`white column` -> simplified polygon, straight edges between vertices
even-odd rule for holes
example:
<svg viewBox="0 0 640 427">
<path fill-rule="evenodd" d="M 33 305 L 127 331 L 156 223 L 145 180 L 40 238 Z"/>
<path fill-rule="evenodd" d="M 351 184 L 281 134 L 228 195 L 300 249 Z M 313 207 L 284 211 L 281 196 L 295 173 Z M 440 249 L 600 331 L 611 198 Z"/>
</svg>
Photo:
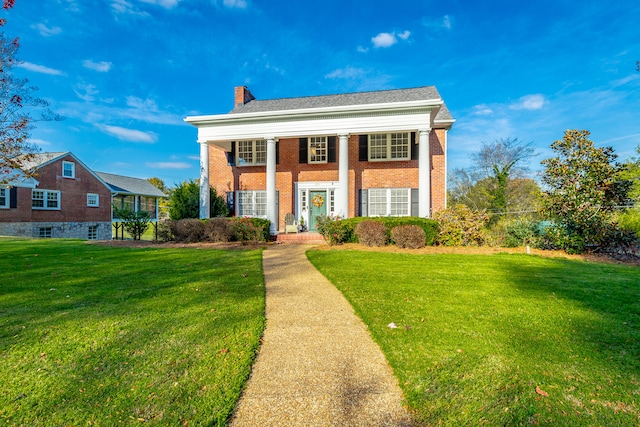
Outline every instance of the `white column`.
<svg viewBox="0 0 640 427">
<path fill-rule="evenodd" d="M 276 140 L 274 137 L 266 138 L 266 187 L 267 209 L 267 219 L 271 221 L 270 234 L 275 235 L 278 229 L 277 218 L 278 216 L 276 211 L 277 207 L 276 199 L 277 195 L 276 188 Z"/>
<path fill-rule="evenodd" d="M 199 215 L 200 219 L 206 219 L 210 217 L 210 198 L 209 175 L 209 145 L 205 143 L 200 143 L 200 185 L 199 208 Z"/>
<path fill-rule="evenodd" d="M 430 129 L 419 129 L 419 136 L 418 148 L 419 154 L 419 178 L 418 182 L 419 188 L 419 216 L 427 218 L 430 217 L 431 181 L 430 177 L 431 169 L 429 142 Z"/>
<path fill-rule="evenodd" d="M 348 177 L 349 167 L 348 142 L 349 134 L 339 134 L 339 186 L 336 197 L 337 197 L 336 204 L 336 214 L 342 218 L 347 218 L 349 215 L 349 191 L 348 193 L 349 186 Z"/>
</svg>

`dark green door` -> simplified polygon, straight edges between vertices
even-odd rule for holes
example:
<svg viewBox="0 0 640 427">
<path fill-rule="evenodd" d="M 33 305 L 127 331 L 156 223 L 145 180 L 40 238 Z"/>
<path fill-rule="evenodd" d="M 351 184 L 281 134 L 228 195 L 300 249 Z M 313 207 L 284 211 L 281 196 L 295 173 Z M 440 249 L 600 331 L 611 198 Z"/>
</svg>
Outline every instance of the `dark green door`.
<svg viewBox="0 0 640 427">
<path fill-rule="evenodd" d="M 316 217 L 322 215 L 327 216 L 327 202 L 326 198 L 327 192 L 325 191 L 309 191 L 310 208 L 309 227 L 309 231 L 317 231 L 317 222 Z"/>
</svg>

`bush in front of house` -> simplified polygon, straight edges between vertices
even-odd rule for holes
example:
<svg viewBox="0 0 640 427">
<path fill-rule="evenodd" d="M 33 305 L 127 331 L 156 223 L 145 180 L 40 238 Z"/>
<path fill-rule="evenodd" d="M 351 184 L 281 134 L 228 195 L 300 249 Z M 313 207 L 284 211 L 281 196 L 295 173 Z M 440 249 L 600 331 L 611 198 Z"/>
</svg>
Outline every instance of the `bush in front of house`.
<svg viewBox="0 0 640 427">
<path fill-rule="evenodd" d="M 206 220 L 194 219 L 168 220 L 159 223 L 158 232 L 159 240 L 167 242 L 172 241 L 183 243 L 210 242 L 226 242 L 230 241 L 251 242 L 267 242 L 270 238 L 269 230 L 270 224 L 269 220 L 257 218 L 212 218 Z"/>
<path fill-rule="evenodd" d="M 212 242 L 229 242 L 233 237 L 233 232 L 230 220 L 226 218 L 210 218 L 204 222 L 205 228 L 205 240 Z"/>
<path fill-rule="evenodd" d="M 421 227 L 411 224 L 397 226 L 391 229 L 391 236 L 396 246 L 402 248 L 417 249 L 425 247 L 425 232 Z"/>
<path fill-rule="evenodd" d="M 388 239 L 386 226 L 379 221 L 367 220 L 357 223 L 355 232 L 360 243 L 361 243 L 367 246 L 385 246 Z"/>
<path fill-rule="evenodd" d="M 437 244 L 445 246 L 479 246 L 483 245 L 487 242 L 488 238 L 486 227 L 489 221 L 489 216 L 484 210 L 480 211 L 476 211 L 471 209 L 465 205 L 459 204 L 447 209 L 439 211 L 434 214 L 434 219 L 439 223 L 439 230 L 437 240 Z"/>
<path fill-rule="evenodd" d="M 391 229 L 401 225 L 415 225 L 423 229 L 425 236 L 425 245 L 430 246 L 435 244 L 438 234 L 438 222 L 432 219 L 416 217 L 355 217 L 342 220 L 340 222 L 343 229 L 344 239 L 343 243 L 361 243 L 356 233 L 356 228 L 359 223 L 369 220 L 379 222 L 385 226 L 387 235 L 387 241 L 393 244 L 394 242 L 391 236 Z"/>
<path fill-rule="evenodd" d="M 203 221 L 199 219 L 182 219 L 175 222 L 174 234 L 176 242 L 189 243 L 193 243 L 205 241 L 205 226 Z"/>
<path fill-rule="evenodd" d="M 270 221 L 264 219 L 249 217 L 236 218 L 231 218 L 231 228 L 233 239 L 244 243 L 251 242 L 267 242 L 270 238 L 269 229 L 270 225 Z"/>
<path fill-rule="evenodd" d="M 318 231 L 323 237 L 326 242 L 330 245 L 345 243 L 347 241 L 348 233 L 354 233 L 353 229 L 348 230 L 346 226 L 345 221 L 335 217 L 321 215 L 316 218 L 316 226 Z"/>
</svg>

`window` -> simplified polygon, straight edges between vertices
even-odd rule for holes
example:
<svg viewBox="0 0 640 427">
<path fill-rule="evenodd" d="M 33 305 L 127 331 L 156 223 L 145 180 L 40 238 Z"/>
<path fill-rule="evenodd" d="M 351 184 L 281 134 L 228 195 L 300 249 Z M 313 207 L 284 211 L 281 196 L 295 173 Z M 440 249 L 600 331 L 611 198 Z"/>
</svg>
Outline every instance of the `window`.
<svg viewBox="0 0 640 427">
<path fill-rule="evenodd" d="M 97 240 L 98 225 L 90 225 L 88 228 L 88 240 Z"/>
<path fill-rule="evenodd" d="M 327 163 L 327 137 L 309 137 L 308 157 L 308 163 Z"/>
<path fill-rule="evenodd" d="M 267 209 L 266 191 L 238 191 L 238 216 L 259 217 L 266 218 L 266 207 Z"/>
<path fill-rule="evenodd" d="M 248 140 L 246 141 L 237 141 L 237 162 L 238 166 L 266 165 L 266 141 L 262 140 Z"/>
<path fill-rule="evenodd" d="M 98 207 L 99 205 L 99 194 L 92 193 L 88 193 L 87 196 L 87 206 L 92 207 Z"/>
<path fill-rule="evenodd" d="M 60 210 L 60 191 L 46 190 L 37 190 L 33 189 L 32 192 L 32 208 L 39 209 Z"/>
<path fill-rule="evenodd" d="M 404 188 L 392 189 L 368 189 L 368 216 L 409 216 L 411 203 L 410 202 L 410 189 Z"/>
<path fill-rule="evenodd" d="M 146 211 L 151 219 L 155 219 L 156 215 L 156 198 L 152 197 L 142 196 L 140 196 L 140 204 L 139 209 L 142 211 Z"/>
<path fill-rule="evenodd" d="M 10 193 L 9 189 L 5 188 L 0 188 L 0 208 L 8 208 L 10 207 L 10 203 L 9 199 L 10 197 Z"/>
<path fill-rule="evenodd" d="M 52 227 L 39 227 L 39 237 L 42 238 L 51 238 L 52 236 Z"/>
<path fill-rule="evenodd" d="M 66 178 L 75 178 L 75 163 L 71 162 L 63 161 L 62 164 L 62 176 Z"/>
<path fill-rule="evenodd" d="M 329 199 L 328 206 L 330 215 L 333 215 L 335 212 L 335 190 L 332 189 L 328 191 Z"/>
<path fill-rule="evenodd" d="M 409 133 L 405 132 L 403 133 L 375 134 L 369 135 L 369 161 L 375 161 L 400 160 L 410 160 L 410 137 Z"/>
</svg>

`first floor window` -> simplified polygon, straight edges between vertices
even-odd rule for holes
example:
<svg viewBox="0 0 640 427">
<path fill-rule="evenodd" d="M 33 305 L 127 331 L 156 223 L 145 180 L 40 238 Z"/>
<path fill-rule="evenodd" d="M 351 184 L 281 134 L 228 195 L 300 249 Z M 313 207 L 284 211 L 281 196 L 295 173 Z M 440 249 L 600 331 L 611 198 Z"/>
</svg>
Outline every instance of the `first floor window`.
<svg viewBox="0 0 640 427">
<path fill-rule="evenodd" d="M 238 166 L 266 165 L 266 141 L 262 140 L 245 140 L 243 141 L 237 141 L 237 162 Z"/>
<path fill-rule="evenodd" d="M 153 197 L 141 196 L 140 197 L 140 207 L 139 207 L 141 211 L 145 211 L 149 214 L 150 218 L 155 219 L 156 215 L 156 203 L 157 199 Z"/>
<path fill-rule="evenodd" d="M 39 237 L 42 238 L 51 238 L 52 236 L 52 227 L 39 227 Z"/>
<path fill-rule="evenodd" d="M 409 216 L 411 204 L 410 203 L 410 189 L 406 188 L 389 188 L 385 189 L 368 189 L 368 216 Z"/>
<path fill-rule="evenodd" d="M 9 200 L 9 193 L 10 193 L 9 189 L 5 188 L 0 188 L 0 208 L 9 208 L 10 205 Z"/>
<path fill-rule="evenodd" d="M 34 189 L 32 192 L 32 208 L 37 209 L 41 209 L 60 210 L 60 191 L 46 190 L 38 190 Z"/>
<path fill-rule="evenodd" d="M 369 143 L 368 152 L 370 161 L 406 160 L 410 160 L 410 136 L 408 132 L 403 132 L 399 133 L 377 134 L 369 134 Z"/>
<path fill-rule="evenodd" d="M 92 193 L 88 193 L 87 196 L 87 206 L 94 207 L 98 207 L 99 205 L 99 194 Z"/>
<path fill-rule="evenodd" d="M 237 198 L 238 205 L 237 209 L 238 209 L 237 215 L 240 216 L 257 217 L 266 218 L 267 203 L 266 196 L 266 191 L 238 191 L 238 200 Z"/>
<path fill-rule="evenodd" d="M 97 240 L 98 230 L 98 225 L 90 225 L 88 228 L 88 240 Z"/>
</svg>

